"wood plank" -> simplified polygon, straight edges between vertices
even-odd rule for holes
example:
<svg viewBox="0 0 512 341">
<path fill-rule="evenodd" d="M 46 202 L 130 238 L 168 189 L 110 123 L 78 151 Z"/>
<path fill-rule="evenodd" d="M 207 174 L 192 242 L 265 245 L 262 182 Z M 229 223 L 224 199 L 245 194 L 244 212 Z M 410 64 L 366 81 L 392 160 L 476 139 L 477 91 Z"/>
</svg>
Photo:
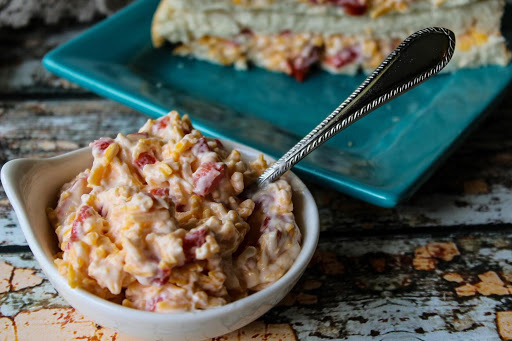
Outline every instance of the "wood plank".
<svg viewBox="0 0 512 341">
<path fill-rule="evenodd" d="M 487 233 L 403 235 L 395 235 L 363 238 L 326 236 L 321 238 L 319 249 L 310 267 L 289 296 L 278 306 L 265 315 L 261 320 L 267 323 L 291 324 L 299 340 L 315 340 L 338 339 L 357 340 L 361 338 L 380 340 L 410 339 L 433 340 L 445 339 L 460 340 L 497 339 L 498 335 L 496 324 L 496 312 L 512 310 L 512 295 L 508 292 L 504 295 L 475 293 L 467 297 L 459 297 L 456 292 L 457 287 L 468 284 L 477 286 L 493 276 L 480 276 L 493 270 L 505 288 L 512 284 L 512 233 L 509 229 L 499 232 Z M 26 289 L 0 294 L 1 314 L 12 318 L 24 311 L 33 311 L 43 308 L 63 308 L 68 306 L 55 293 L 48 281 L 44 280 L 41 284 Z M 418 271 L 414 267 L 415 250 L 423 246 L 448 245 L 452 244 L 432 244 L 433 242 L 452 243 L 456 246 L 459 254 L 450 261 L 443 261 L 444 253 L 437 248 L 429 248 L 430 252 L 437 250 L 432 257 L 437 263 L 433 271 Z M 28 268 L 38 269 L 30 253 L 0 254 L 0 260 L 13 265 L 15 269 Z M 442 277 L 448 273 L 458 273 L 464 282 L 450 282 Z"/>
</svg>

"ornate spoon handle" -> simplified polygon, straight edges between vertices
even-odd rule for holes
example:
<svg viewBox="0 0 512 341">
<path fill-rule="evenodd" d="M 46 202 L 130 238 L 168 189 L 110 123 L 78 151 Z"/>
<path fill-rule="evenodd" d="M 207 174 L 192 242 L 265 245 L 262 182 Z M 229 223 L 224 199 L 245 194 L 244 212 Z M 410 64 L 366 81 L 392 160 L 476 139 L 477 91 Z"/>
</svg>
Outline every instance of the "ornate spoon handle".
<svg viewBox="0 0 512 341">
<path fill-rule="evenodd" d="M 264 172 L 258 179 L 258 188 L 274 181 L 310 153 L 330 138 L 356 121 L 382 105 L 406 92 L 437 73 L 446 66 L 453 56 L 455 45 L 455 36 L 453 32 L 447 29 L 438 27 L 431 27 L 416 32 L 403 41 L 365 81 L 336 109 L 324 120 L 282 157 Z"/>
</svg>

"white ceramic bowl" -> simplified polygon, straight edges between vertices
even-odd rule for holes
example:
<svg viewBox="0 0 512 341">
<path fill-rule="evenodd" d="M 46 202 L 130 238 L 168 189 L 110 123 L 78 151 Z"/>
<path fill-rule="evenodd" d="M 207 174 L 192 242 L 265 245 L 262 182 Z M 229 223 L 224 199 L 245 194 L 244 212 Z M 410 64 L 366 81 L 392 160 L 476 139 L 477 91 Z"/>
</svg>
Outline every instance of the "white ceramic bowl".
<svg viewBox="0 0 512 341">
<path fill-rule="evenodd" d="M 72 289 L 59 273 L 53 261 L 55 255 L 58 251 L 56 234 L 50 225 L 44 209 L 55 206 L 59 189 L 65 183 L 69 181 L 81 171 L 91 166 L 92 158 L 89 147 L 49 159 L 22 159 L 10 161 L 3 166 L 1 173 L 1 180 L 8 198 L 13 206 L 24 234 L 32 252 L 50 281 L 67 302 L 88 318 L 103 326 L 127 335 L 152 340 L 198 340 L 215 337 L 231 332 L 255 320 L 275 305 L 290 291 L 304 271 L 316 248 L 319 232 L 319 221 L 317 208 L 311 193 L 295 174 L 286 174 L 293 187 L 294 212 L 303 236 L 302 249 L 290 270 L 280 279 L 268 288 L 242 299 L 224 306 L 202 311 L 172 314 L 148 312 L 127 308 L 100 298 L 81 289 Z M 260 153 L 246 146 L 225 140 L 221 140 L 227 149 L 237 148 L 245 159 L 255 159 Z"/>
</svg>

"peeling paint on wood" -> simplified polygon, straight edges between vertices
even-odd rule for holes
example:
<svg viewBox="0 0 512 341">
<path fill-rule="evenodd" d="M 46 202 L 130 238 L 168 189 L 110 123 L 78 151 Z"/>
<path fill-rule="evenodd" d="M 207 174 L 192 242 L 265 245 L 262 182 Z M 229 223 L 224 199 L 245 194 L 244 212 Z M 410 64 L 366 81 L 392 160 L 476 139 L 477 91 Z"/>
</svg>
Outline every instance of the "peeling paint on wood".
<svg viewBox="0 0 512 341">
<path fill-rule="evenodd" d="M 262 317 L 266 323 L 290 324 L 299 340 L 315 340 L 338 339 L 357 340 L 361 338 L 380 340 L 384 337 L 409 339 L 414 337 L 424 340 L 452 339 L 457 340 L 492 338 L 498 337 L 495 319 L 495 312 L 512 309 L 512 296 L 489 292 L 487 296 L 477 294 L 478 282 L 485 282 L 508 289 L 511 277 L 512 232 L 463 235 L 459 234 L 447 234 L 442 237 L 398 235 L 359 238 L 349 237 L 333 237 L 321 239 L 317 255 L 301 280 L 283 303 Z M 15 316 L 24 310 L 39 310 L 46 307 L 63 308 L 67 306 L 54 291 L 47 281 L 43 281 L 38 287 L 24 289 L 23 295 L 12 291 L 0 297 L 2 316 Z M 432 272 L 415 271 L 412 261 L 418 248 L 434 243 L 454 244 L 460 254 L 449 261 L 440 261 Z M 30 254 L 1 254 L 1 259 L 17 268 L 38 269 Z M 467 284 L 476 289 L 469 298 L 457 295 L 456 288 Z M 326 259 L 343 265 L 343 272 L 336 271 L 321 265 Z M 464 283 L 450 282 L 442 278 L 448 273 L 456 273 L 463 279 Z M 375 259 L 385 259 L 384 272 L 380 267 L 374 269 Z"/>
<path fill-rule="evenodd" d="M 212 339 L 212 341 L 245 341 L 254 340 L 277 341 L 295 341 L 296 339 L 294 332 L 290 325 L 286 324 L 267 324 L 257 321 L 239 330 L 222 337 Z"/>
<path fill-rule="evenodd" d="M 14 325 L 14 323 L 10 318 L 4 317 L 0 317 L 0 339 L 6 341 L 17 341 L 16 338 L 16 333 Z"/>
<path fill-rule="evenodd" d="M 337 339 L 358 340 L 362 338 L 380 340 L 387 336 L 390 341 L 401 337 L 405 339 L 436 340 L 444 339 L 457 340 L 473 340 L 498 338 L 495 323 L 495 312 L 512 306 L 512 297 L 499 295 L 462 297 L 457 296 L 455 289 L 460 283 L 444 281 L 443 276 L 447 273 L 458 273 L 466 281 L 477 284 L 481 279 L 477 276 L 493 270 L 505 285 L 509 283 L 502 274 L 510 271 L 511 265 L 506 261 L 512 249 L 510 244 L 505 245 L 499 240 L 510 240 L 512 234 L 471 235 L 446 235 L 439 240 L 455 244 L 461 254 L 450 261 L 441 261 L 433 272 L 416 271 L 411 263 L 416 249 L 433 241 L 432 237 L 399 235 L 359 239 L 351 238 L 331 238 L 321 241 L 319 249 L 334 251 L 337 257 L 345 265 L 345 272 L 337 275 L 328 275 L 317 265 L 311 266 L 293 292 L 298 296 L 304 288 L 302 282 L 322 279 L 321 288 L 307 292 L 318 296 L 318 302 L 315 308 L 293 302 L 277 307 L 263 317 L 265 321 L 290 322 L 300 340 L 314 340 Z M 375 271 L 371 259 L 386 259 L 386 270 L 382 272 Z M 488 274 L 484 278 L 494 277 Z"/>
<path fill-rule="evenodd" d="M 105 328 L 100 328 L 93 322 L 89 321 L 69 306 L 60 298 L 51 285 L 39 272 L 38 267 L 31 254 L 0 254 L 0 278 L 7 278 L 9 290 L 0 292 L 0 340 L 37 340 L 39 335 L 52 335 L 53 340 L 75 340 L 82 339 L 99 341 L 100 340 L 134 341 L 137 339 L 118 334 Z M 295 340 L 294 332 L 288 324 L 267 324 L 258 321 L 235 332 L 215 340 L 283 340 Z M 19 268 L 13 265 L 26 266 L 23 268 Z"/>
<path fill-rule="evenodd" d="M 25 311 L 21 312 L 12 318 L 0 317 L 0 339 L 8 341 L 23 340 L 41 340 L 41 335 L 50 336 L 52 340 L 59 340 L 66 341 L 70 340 L 111 341 L 143 341 L 140 339 L 124 335 L 100 326 L 93 322 L 88 320 L 72 308 L 60 308 L 58 309 L 43 309 L 35 311 Z M 279 341 L 292 341 L 296 340 L 293 330 L 288 324 L 267 324 L 257 321 L 230 334 L 212 339 L 212 341 Z"/>
<path fill-rule="evenodd" d="M 9 291 L 11 286 L 11 280 L 12 274 L 14 267 L 10 264 L 7 263 L 1 260 L 0 265 L 0 293 L 4 293 Z"/>
<path fill-rule="evenodd" d="M 497 313 L 496 317 L 498 330 L 499 334 L 503 341 L 504 340 L 512 340 L 512 311 L 501 311 Z"/>
<path fill-rule="evenodd" d="M 38 275 L 34 269 L 26 269 L 22 268 L 20 269 L 15 269 L 12 276 L 11 281 L 12 291 L 16 291 L 37 286 L 42 283 L 43 279 L 40 275 Z"/>
<path fill-rule="evenodd" d="M 0 278 L 9 278 L 8 283 L 9 289 L 0 293 L 0 316 L 12 317 L 23 311 L 29 311 L 38 310 L 44 308 L 60 308 L 69 306 L 57 293 L 53 287 L 45 277 L 31 253 L 0 253 L 0 264 L 8 264 L 0 267 Z M 15 278 L 14 274 L 18 274 Z"/>
</svg>

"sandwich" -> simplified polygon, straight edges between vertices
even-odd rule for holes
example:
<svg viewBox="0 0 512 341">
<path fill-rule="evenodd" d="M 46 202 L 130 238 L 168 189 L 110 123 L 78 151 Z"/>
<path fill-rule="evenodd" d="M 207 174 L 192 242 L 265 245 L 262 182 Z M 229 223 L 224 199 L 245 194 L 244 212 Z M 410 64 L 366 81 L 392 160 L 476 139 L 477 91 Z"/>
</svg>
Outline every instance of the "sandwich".
<svg viewBox="0 0 512 341">
<path fill-rule="evenodd" d="M 352 75 L 360 71 L 371 72 L 405 38 L 416 31 L 426 27 L 439 26 L 451 29 L 456 35 L 456 53 L 444 71 L 488 65 L 506 65 L 511 57 L 500 29 L 504 6 L 504 0 L 161 0 L 152 22 L 152 44 L 158 48 L 168 42 L 172 44 L 174 53 L 224 65 L 231 65 L 238 69 L 245 69 L 251 64 L 273 71 L 285 73 L 302 82 L 313 66 L 318 66 L 331 73 Z"/>
</svg>

